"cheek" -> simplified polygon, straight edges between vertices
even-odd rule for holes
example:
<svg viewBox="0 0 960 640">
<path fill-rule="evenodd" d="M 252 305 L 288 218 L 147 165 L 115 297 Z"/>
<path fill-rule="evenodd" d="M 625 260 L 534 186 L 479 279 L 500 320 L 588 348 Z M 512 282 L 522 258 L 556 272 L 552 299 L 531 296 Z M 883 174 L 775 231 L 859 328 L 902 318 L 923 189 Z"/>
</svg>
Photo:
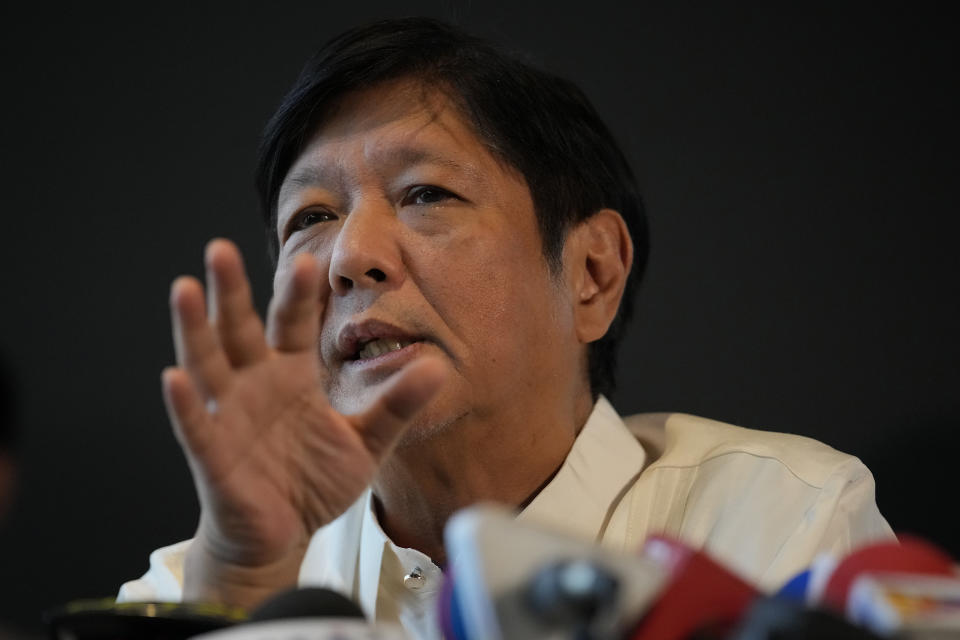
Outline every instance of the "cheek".
<svg viewBox="0 0 960 640">
<path fill-rule="evenodd" d="M 328 286 L 328 273 L 331 256 L 330 243 L 328 239 L 317 235 L 311 238 L 307 238 L 302 242 L 296 244 L 292 243 L 281 249 L 273 279 L 273 294 L 276 295 L 290 278 L 293 262 L 296 256 L 306 252 L 313 255 L 318 264 L 321 274 L 321 286 Z"/>
<path fill-rule="evenodd" d="M 329 253 L 313 253 L 316 260 L 319 273 L 319 294 L 317 302 L 320 306 L 321 317 L 320 322 L 320 341 L 324 340 L 324 329 L 332 313 L 331 304 L 331 290 L 328 273 L 329 269 Z M 273 277 L 273 287 L 272 298 L 278 298 L 289 286 L 289 282 L 293 274 L 294 254 L 280 255 Z M 266 322 L 270 322 L 269 316 L 273 301 L 268 307 Z M 324 355 L 321 350 L 321 364 L 325 366 Z"/>
<path fill-rule="evenodd" d="M 472 358 L 491 361 L 522 360 L 532 341 L 542 343 L 554 337 L 559 318 L 558 292 L 538 246 L 506 234 L 490 237 L 471 236 L 450 243 L 443 251 L 431 255 L 424 267 L 423 289 L 428 301 L 455 335 L 464 341 Z"/>
</svg>

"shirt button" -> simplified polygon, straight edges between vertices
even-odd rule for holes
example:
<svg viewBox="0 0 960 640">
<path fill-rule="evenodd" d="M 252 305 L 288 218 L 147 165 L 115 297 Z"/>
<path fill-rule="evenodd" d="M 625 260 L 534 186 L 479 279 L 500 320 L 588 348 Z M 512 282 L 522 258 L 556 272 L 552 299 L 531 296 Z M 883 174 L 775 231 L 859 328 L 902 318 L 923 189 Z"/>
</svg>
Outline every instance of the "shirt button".
<svg viewBox="0 0 960 640">
<path fill-rule="evenodd" d="M 412 590 L 418 590 L 424 586 L 426 582 L 426 579 L 420 567 L 416 567 L 410 573 L 404 576 L 403 581 L 405 587 Z"/>
</svg>

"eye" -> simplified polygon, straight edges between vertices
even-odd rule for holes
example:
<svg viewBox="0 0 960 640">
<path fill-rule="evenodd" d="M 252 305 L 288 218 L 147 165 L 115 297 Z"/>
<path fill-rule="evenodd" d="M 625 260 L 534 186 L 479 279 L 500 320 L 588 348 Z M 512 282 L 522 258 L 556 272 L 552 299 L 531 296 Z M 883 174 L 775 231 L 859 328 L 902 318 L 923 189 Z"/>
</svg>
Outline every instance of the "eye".
<svg viewBox="0 0 960 640">
<path fill-rule="evenodd" d="M 460 199 L 456 195 L 444 189 L 438 187 L 426 185 L 412 187 L 407 193 L 402 202 L 403 205 L 427 205 L 440 203 L 449 199 Z"/>
<path fill-rule="evenodd" d="M 336 215 L 326 210 L 320 209 L 307 209 L 297 214 L 293 217 L 288 225 L 287 231 L 288 235 L 305 229 L 317 223 L 332 221 L 337 219 Z"/>
</svg>

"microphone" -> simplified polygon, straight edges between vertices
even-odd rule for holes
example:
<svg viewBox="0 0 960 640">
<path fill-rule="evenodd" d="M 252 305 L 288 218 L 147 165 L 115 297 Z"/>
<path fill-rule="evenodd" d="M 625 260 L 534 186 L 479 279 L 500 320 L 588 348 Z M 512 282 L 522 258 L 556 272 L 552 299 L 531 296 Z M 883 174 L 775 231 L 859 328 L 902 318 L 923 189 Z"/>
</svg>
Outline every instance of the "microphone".
<svg viewBox="0 0 960 640">
<path fill-rule="evenodd" d="M 832 612 L 807 607 L 800 602 L 780 597 L 765 597 L 757 600 L 751 605 L 732 634 L 724 636 L 725 640 L 807 640 L 811 638 L 825 638 L 835 640 L 880 640 L 881 637 L 864 628 L 854 625 Z"/>
<path fill-rule="evenodd" d="M 832 611 L 812 609 L 799 600 L 782 597 L 768 597 L 701 551 L 693 549 L 679 541 L 655 535 L 644 544 L 643 553 L 658 560 L 669 572 L 672 577 L 652 607 L 636 626 L 629 637 L 633 640 L 679 640 L 683 638 L 737 640 L 804 640 L 808 638 L 830 638 L 838 640 L 878 640 L 879 636 L 850 623 Z M 801 574 L 799 583 L 805 583 L 805 575 Z"/>
<path fill-rule="evenodd" d="M 670 575 L 667 583 L 652 607 L 634 628 L 630 635 L 631 640 L 666 640 L 686 638 L 695 635 L 707 637 L 725 637 L 734 627 L 754 600 L 760 595 L 757 590 L 703 553 L 675 540 L 660 536 L 653 536 L 644 544 L 642 554 L 658 563 Z"/>
<path fill-rule="evenodd" d="M 133 638 L 140 640 L 185 640 L 199 634 L 228 627 L 247 619 L 247 613 L 241 609 L 208 604 L 156 602 L 132 602 L 118 603 L 112 598 L 89 600 L 78 600 L 44 612 L 43 617 L 48 637 L 54 640 L 119 640 Z"/>
<path fill-rule="evenodd" d="M 917 538 L 903 536 L 898 542 L 881 542 L 862 547 L 854 551 L 841 560 L 832 571 L 821 594 L 814 594 L 818 597 L 818 603 L 842 612 L 847 610 L 848 599 L 854 583 L 862 576 L 870 574 L 906 573 L 912 575 L 950 576 L 954 575 L 953 562 L 949 555 L 933 545 Z"/>
<path fill-rule="evenodd" d="M 250 640 L 268 638 L 279 640 L 309 637 L 313 640 L 342 640 L 359 639 L 402 640 L 406 637 L 398 627 L 387 625 L 369 625 L 358 605 L 338 592 L 323 588 L 313 587 L 281 592 L 271 597 L 249 614 L 240 609 L 201 603 L 116 603 L 111 599 L 73 602 L 46 614 L 48 637 L 57 640 L 184 640 L 192 638 L 211 640 Z"/>
<path fill-rule="evenodd" d="M 701 552 L 666 537 L 650 538 L 638 555 L 616 552 L 517 522 L 511 512 L 488 506 L 466 509 L 453 516 L 444 533 L 451 564 L 439 603 L 439 623 L 447 640 L 498 640 L 504 638 L 548 638 L 579 640 L 626 638 L 634 640 L 667 640 L 693 637 L 725 637 L 735 628 L 752 603 L 761 596 L 755 588 Z"/>
<path fill-rule="evenodd" d="M 637 555 L 623 554 L 517 521 L 512 512 L 499 507 L 481 505 L 462 510 L 452 517 L 445 528 L 445 543 L 450 564 L 438 604 L 440 626 L 447 640 L 495 640 L 519 638 L 581 639 L 620 637 L 620 631 L 632 624 L 653 602 L 667 577 L 666 572 L 650 559 Z"/>
<path fill-rule="evenodd" d="M 336 591 L 319 587 L 308 587 L 291 589 L 274 595 L 255 609 L 246 623 L 195 636 L 195 640 L 297 640 L 305 638 L 312 640 L 405 640 L 405 636 L 400 628 L 394 625 L 373 625 L 367 622 L 360 607 L 354 602 Z"/>
<path fill-rule="evenodd" d="M 354 618 L 364 619 L 364 614 L 356 603 L 338 592 L 329 589 L 316 587 L 308 587 L 287 590 L 274 595 L 258 606 L 250 615 L 249 622 L 259 622 L 279 619 L 324 617 L 349 619 Z"/>
<path fill-rule="evenodd" d="M 910 639 L 960 638 L 960 580 L 949 555 L 926 542 L 906 537 L 902 544 L 882 542 L 860 548 L 839 560 L 824 555 L 771 598 L 702 552 L 670 538 L 655 535 L 645 543 L 639 554 L 620 553 L 518 522 L 510 511 L 483 505 L 458 512 L 446 527 L 445 538 L 450 564 L 439 600 L 439 622 L 446 640 L 499 640 L 506 638 L 677 640 L 684 638 L 738 640 L 830 638 L 841 640 L 874 640 L 892 635 Z"/>
<path fill-rule="evenodd" d="M 849 621 L 885 636 L 897 634 L 912 638 L 960 637 L 960 575 L 949 554 L 927 541 L 910 536 L 901 536 L 899 543 L 884 541 L 861 547 L 840 560 L 827 556 L 818 558 L 811 568 L 805 601 L 814 606 L 820 606 L 846 616 Z"/>
<path fill-rule="evenodd" d="M 901 536 L 899 543 L 886 541 L 865 545 L 840 559 L 825 553 L 817 557 L 810 568 L 796 575 L 781 588 L 777 597 L 796 603 L 805 603 L 810 607 L 819 607 L 843 615 L 852 623 L 883 636 L 898 634 L 911 638 L 960 637 L 960 576 L 952 559 L 946 552 L 927 541 L 911 536 Z"/>
</svg>

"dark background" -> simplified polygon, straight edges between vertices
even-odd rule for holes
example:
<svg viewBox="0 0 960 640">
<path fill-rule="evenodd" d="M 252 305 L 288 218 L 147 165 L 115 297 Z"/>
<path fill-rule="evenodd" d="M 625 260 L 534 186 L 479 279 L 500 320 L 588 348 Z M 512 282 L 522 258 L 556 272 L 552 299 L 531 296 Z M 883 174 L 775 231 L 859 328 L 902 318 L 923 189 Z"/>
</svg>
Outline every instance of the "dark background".
<svg viewBox="0 0 960 640">
<path fill-rule="evenodd" d="M 198 513 L 188 471 L 167 424 L 159 392 L 159 372 L 173 360 L 166 303 L 169 282 L 179 273 L 200 273 L 202 246 L 215 234 L 234 238 L 247 254 L 261 306 L 268 298 L 270 277 L 250 178 L 259 130 L 311 51 L 329 36 L 371 18 L 420 13 L 455 20 L 481 34 L 528 52 L 535 62 L 581 83 L 622 141 L 635 166 L 648 204 L 654 244 L 648 276 L 621 363 L 621 387 L 614 400 L 621 411 L 674 410 L 815 437 L 861 457 L 877 475 L 879 505 L 896 530 L 920 532 L 960 556 L 955 491 L 959 416 L 958 263 L 955 234 L 957 150 L 956 43 L 951 20 L 914 4 L 897 9 L 816 6 L 699 8 L 669 3 L 624 9 L 596 2 L 572 10 L 537 2 L 502 10 L 471 2 L 354 3 L 303 2 L 247 8 L 234 3 L 175 9 L 160 3 L 130 3 L 127 9 L 24 7 L 0 9 L 2 60 L 3 284 L 0 349 L 14 371 L 22 434 L 20 492 L 13 510 L 0 526 L 0 620 L 35 627 L 41 608 L 75 598 L 114 594 L 119 584 L 144 572 L 150 549 L 190 536 Z"/>
</svg>

